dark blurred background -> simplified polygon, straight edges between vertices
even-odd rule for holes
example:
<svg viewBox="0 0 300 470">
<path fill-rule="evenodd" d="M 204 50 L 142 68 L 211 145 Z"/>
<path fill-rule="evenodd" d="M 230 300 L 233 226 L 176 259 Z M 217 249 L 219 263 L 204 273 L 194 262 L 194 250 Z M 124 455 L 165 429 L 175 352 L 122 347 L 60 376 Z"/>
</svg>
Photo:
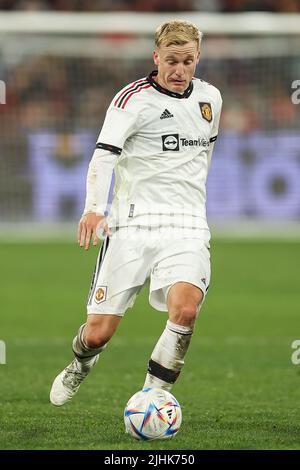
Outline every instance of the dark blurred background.
<svg viewBox="0 0 300 470">
<path fill-rule="evenodd" d="M 46 10 L 69 11 L 90 11 L 94 12 L 109 11 L 130 11 L 153 12 L 175 12 L 190 11 L 213 12 L 234 12 L 257 11 L 284 12 L 300 12 L 300 4 L 299 0 L 146 0 L 77 0 L 0 0 L 0 8 L 3 10 Z"/>
<path fill-rule="evenodd" d="M 136 31 L 124 33 L 122 13 L 142 12 L 146 23 L 151 12 L 157 15 L 156 26 L 162 22 L 161 13 L 168 13 L 170 18 L 197 13 L 199 17 L 199 28 L 204 30 L 202 57 L 196 75 L 217 86 L 222 92 L 224 103 L 219 140 L 216 144 L 212 168 L 208 182 L 208 213 L 210 220 L 225 223 L 236 221 L 287 221 L 298 222 L 300 217 L 300 138 L 299 134 L 300 106 L 292 98 L 296 82 L 300 77 L 300 27 L 298 34 L 270 28 L 268 15 L 265 29 L 252 33 L 236 32 L 235 13 L 261 12 L 260 25 L 264 26 L 265 12 L 272 12 L 271 18 L 279 18 L 281 13 L 289 13 L 290 18 L 297 18 L 300 11 L 300 0 L 281 1 L 185 0 L 118 0 L 113 2 L 106 0 L 72 1 L 68 0 L 0 0 L 0 21 L 16 13 L 23 14 L 20 24 L 26 24 L 27 30 L 0 31 L 0 78 L 5 86 L 5 100 L 0 106 L 1 119 L 0 136 L 0 219 L 2 223 L 39 222 L 58 223 L 77 220 L 84 204 L 86 170 L 107 108 L 115 93 L 126 84 L 148 74 L 152 69 L 153 33 Z M 95 12 L 99 17 L 99 31 L 54 33 L 55 18 L 51 15 L 55 12 Z M 225 35 L 216 30 L 205 33 L 205 22 L 200 15 L 208 13 L 212 20 L 221 13 L 230 20 L 231 28 Z M 111 33 L 101 31 L 101 17 L 110 12 L 115 14 L 115 26 Z M 30 32 L 30 25 L 36 14 L 42 12 L 43 32 Z"/>
</svg>

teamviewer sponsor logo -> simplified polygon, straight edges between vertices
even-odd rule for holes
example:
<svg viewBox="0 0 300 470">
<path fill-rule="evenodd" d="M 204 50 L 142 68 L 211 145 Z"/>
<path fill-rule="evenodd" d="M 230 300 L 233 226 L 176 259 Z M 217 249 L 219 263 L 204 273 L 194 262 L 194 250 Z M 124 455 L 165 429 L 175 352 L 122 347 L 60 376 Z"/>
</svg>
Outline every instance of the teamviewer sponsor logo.
<svg viewBox="0 0 300 470">
<path fill-rule="evenodd" d="M 210 142 L 203 138 L 194 139 L 180 138 L 181 145 L 184 146 L 198 146 L 209 147 L 210 143 Z"/>
<path fill-rule="evenodd" d="M 163 135 L 162 138 L 162 145 L 163 151 L 178 151 L 179 149 L 179 134 L 173 134 L 169 135 Z"/>
<path fill-rule="evenodd" d="M 162 138 L 162 143 L 163 151 L 178 151 L 180 146 L 181 147 L 209 147 L 210 145 L 210 141 L 203 138 L 191 139 L 183 138 L 179 138 L 179 134 L 172 134 L 170 135 L 163 135 Z"/>
</svg>

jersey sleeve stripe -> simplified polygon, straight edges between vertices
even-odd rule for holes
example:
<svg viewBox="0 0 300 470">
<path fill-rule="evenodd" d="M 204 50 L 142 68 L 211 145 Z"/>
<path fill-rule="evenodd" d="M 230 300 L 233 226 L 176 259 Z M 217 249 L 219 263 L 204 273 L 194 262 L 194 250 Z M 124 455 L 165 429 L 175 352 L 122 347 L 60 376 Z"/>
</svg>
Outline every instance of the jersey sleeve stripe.
<svg viewBox="0 0 300 470">
<path fill-rule="evenodd" d="M 129 86 L 124 89 L 121 93 L 116 99 L 114 103 L 114 106 L 117 106 L 120 100 L 124 95 L 126 93 L 132 89 L 136 87 L 135 86 L 142 82 L 144 82 L 146 81 L 146 77 L 135 82 Z"/>
<path fill-rule="evenodd" d="M 120 108 L 124 109 L 126 105 L 129 100 L 134 94 L 138 93 L 143 90 L 151 87 L 152 85 L 147 82 L 147 85 L 143 86 L 141 86 L 136 90 L 127 95 L 127 97 Z"/>
<path fill-rule="evenodd" d="M 211 143 L 217 140 L 218 135 L 215 136 L 210 138 L 210 143 Z"/>
<path fill-rule="evenodd" d="M 96 148 L 106 150 L 112 153 L 117 155 L 121 155 L 122 151 L 122 149 L 118 147 L 109 144 L 101 143 L 103 142 L 99 142 L 96 144 Z"/>
<path fill-rule="evenodd" d="M 148 82 L 146 81 L 142 81 L 144 82 L 139 83 L 134 87 L 127 91 L 118 102 L 117 107 L 120 108 L 121 108 L 124 101 L 129 94 L 133 92 L 138 90 L 138 89 L 144 85 L 148 84 Z"/>
</svg>

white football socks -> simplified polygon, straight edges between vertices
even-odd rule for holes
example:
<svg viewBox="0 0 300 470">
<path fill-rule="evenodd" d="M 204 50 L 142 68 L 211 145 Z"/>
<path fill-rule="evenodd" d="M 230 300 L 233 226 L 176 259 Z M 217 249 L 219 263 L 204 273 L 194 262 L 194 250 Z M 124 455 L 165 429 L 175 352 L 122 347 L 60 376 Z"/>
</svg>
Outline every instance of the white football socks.
<svg viewBox="0 0 300 470">
<path fill-rule="evenodd" d="M 184 326 L 176 324 L 168 320 L 166 326 L 153 351 L 148 366 L 148 371 L 143 388 L 154 387 L 158 387 L 170 391 L 173 385 L 177 379 L 184 364 L 184 358 L 189 346 L 194 327 L 192 326 Z"/>
<path fill-rule="evenodd" d="M 79 371 L 84 371 L 90 368 L 95 362 L 95 356 L 99 355 L 105 348 L 106 344 L 104 346 L 97 348 L 91 348 L 87 346 L 83 338 L 83 333 L 85 325 L 86 324 L 82 324 L 79 329 L 77 336 L 73 339 L 72 346 L 76 361 L 76 365 Z"/>
</svg>

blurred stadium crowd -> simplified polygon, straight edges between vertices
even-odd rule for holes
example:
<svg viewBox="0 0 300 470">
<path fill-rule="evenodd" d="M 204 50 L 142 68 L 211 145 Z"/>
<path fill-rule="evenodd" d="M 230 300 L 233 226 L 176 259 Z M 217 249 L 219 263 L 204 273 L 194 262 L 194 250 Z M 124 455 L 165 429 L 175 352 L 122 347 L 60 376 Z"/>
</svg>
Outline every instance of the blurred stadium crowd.
<svg viewBox="0 0 300 470">
<path fill-rule="evenodd" d="M 4 36 L 0 37 L 0 78 L 6 85 L 6 104 L 1 106 L 0 171 L 0 217 L 4 220 L 17 220 L 30 217 L 41 219 L 43 211 L 52 220 L 60 215 L 49 212 L 57 203 L 51 198 L 58 194 L 60 186 L 65 186 L 66 179 L 78 169 L 78 181 L 72 187 L 80 185 L 83 192 L 87 165 L 107 108 L 115 93 L 126 84 L 146 75 L 154 68 L 151 56 L 145 58 L 86 56 L 81 54 L 26 53 L 26 37 L 16 35 L 13 42 L 15 49 L 11 49 Z M 205 51 L 212 46 L 211 51 L 223 49 L 230 52 L 228 56 L 204 54 L 195 75 L 217 86 L 222 92 L 224 103 L 221 125 L 221 136 L 232 132 L 236 136 L 228 146 L 228 156 L 239 153 L 236 147 L 250 135 L 257 133 L 282 136 L 299 131 L 300 107 L 292 104 L 291 97 L 291 83 L 300 77 L 300 56 L 290 52 L 288 37 L 281 54 L 256 54 L 256 43 L 244 38 L 254 51 L 250 56 L 230 54 L 233 43 L 228 35 L 215 38 L 210 35 L 205 41 Z M 223 0 L 201 1 L 152 1 L 145 2 L 149 11 L 196 9 L 207 10 L 230 11 L 257 9 L 282 11 L 284 5 L 290 12 L 300 5 L 300 1 L 245 1 Z M 144 2 L 124 0 L 110 2 L 105 0 L 79 1 L 57 0 L 22 0 L 16 1 L 0 0 L 0 9 L 30 9 L 87 10 L 91 11 L 124 9 L 145 11 Z M 40 208 L 34 205 L 42 197 L 36 195 L 37 183 L 41 181 L 45 188 L 51 175 L 47 199 Z M 80 158 L 76 149 L 76 138 L 84 142 Z M 84 195 L 77 192 L 77 207 L 82 207 Z M 74 214 L 67 202 L 61 214 Z M 244 167 L 252 157 L 243 152 Z M 34 176 L 44 171 L 45 180 Z M 56 144 L 51 143 L 51 134 L 56 136 Z M 35 166 L 44 160 L 43 167 Z M 71 170 L 64 175 L 65 168 Z M 83 167 L 78 163 L 81 158 Z M 113 47 L 121 46 L 117 42 Z M 290 152 L 286 150 L 286 158 Z M 216 180 L 216 188 L 220 182 Z"/>
<path fill-rule="evenodd" d="M 86 142 L 85 166 L 80 171 L 85 175 L 88 160 L 92 154 L 94 143 L 102 124 L 107 107 L 118 89 L 137 78 L 142 77 L 153 69 L 152 58 L 140 60 L 128 59 L 121 64 L 118 59 L 105 60 L 105 68 L 103 61 L 92 58 L 78 58 L 50 56 L 29 57 L 15 66 L 10 66 L 6 69 L 7 75 L 7 98 L 6 105 L 1 107 L 0 173 L 1 177 L 0 194 L 0 210 L 5 218 L 27 216 L 32 214 L 32 202 L 37 201 L 32 192 L 34 188 L 32 163 L 45 157 L 46 139 L 38 150 L 30 150 L 30 135 L 45 133 L 64 137 L 57 146 L 52 158 L 62 169 L 76 167 L 78 155 L 68 143 L 68 136 L 77 135 L 86 131 L 90 133 L 90 137 Z M 234 132 L 243 139 L 255 132 L 273 132 L 294 131 L 299 128 L 299 106 L 292 105 L 290 85 L 299 66 L 299 60 L 294 57 L 256 58 L 245 60 L 231 59 L 217 60 L 207 59 L 200 63 L 197 75 L 214 84 L 222 90 L 224 105 L 221 126 L 221 135 Z M 51 187 L 52 195 L 59 192 L 54 184 L 56 178 L 52 176 Z M 74 212 L 66 206 L 66 212 L 74 217 Z M 81 206 L 84 195 L 78 195 Z M 53 171 L 44 167 L 45 174 Z M 42 169 L 36 168 L 36 172 L 41 174 Z"/>
<path fill-rule="evenodd" d="M 164 12 L 189 11 L 232 12 L 255 11 L 286 12 L 300 12 L 300 0 L 146 0 L 82 0 L 0 0 L 0 9 L 5 10 L 46 10 L 69 11 L 119 11 Z"/>
<path fill-rule="evenodd" d="M 84 126 L 95 129 L 99 129 L 105 111 L 115 93 L 127 83 L 144 76 L 154 68 L 152 61 L 127 59 L 126 68 L 115 59 L 105 60 L 105 68 L 102 61 L 91 58 L 81 58 L 46 56 L 32 57 L 2 71 L 2 78 L 7 80 L 7 104 L 2 110 L 2 131 L 7 135 L 20 135 L 20 130 L 28 131 L 37 128 L 73 129 Z M 223 127 L 248 132 L 257 129 L 272 129 L 293 128 L 298 126 L 298 108 L 291 105 L 291 82 L 299 74 L 300 64 L 298 58 L 274 57 L 276 58 L 254 58 L 241 61 L 237 59 L 215 60 L 207 59 L 200 63 L 197 75 L 219 87 L 222 91 L 226 104 L 223 115 Z"/>
</svg>

